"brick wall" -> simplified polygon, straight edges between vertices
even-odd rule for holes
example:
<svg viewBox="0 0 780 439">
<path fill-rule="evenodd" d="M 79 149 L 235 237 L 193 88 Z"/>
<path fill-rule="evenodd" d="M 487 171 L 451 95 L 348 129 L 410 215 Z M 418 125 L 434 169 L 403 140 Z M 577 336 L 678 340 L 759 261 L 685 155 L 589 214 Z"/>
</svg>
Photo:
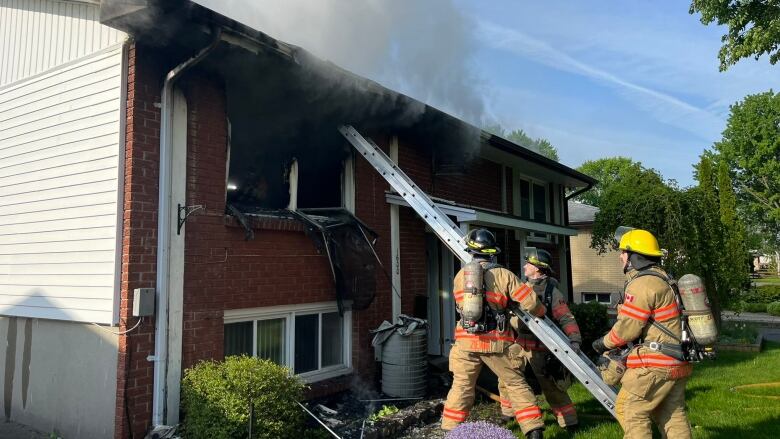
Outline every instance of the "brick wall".
<svg viewBox="0 0 780 439">
<path fill-rule="evenodd" d="M 299 223 L 282 219 L 252 222 L 256 229 L 255 240 L 245 241 L 243 229 L 231 218 L 225 216 L 225 168 L 227 133 L 224 85 L 217 79 L 196 70 L 187 73 L 180 83 L 187 99 L 188 110 L 186 203 L 206 206 L 187 220 L 185 240 L 184 295 L 182 368 L 186 368 L 203 359 L 223 358 L 224 310 L 327 301 L 334 300 L 335 292 L 327 259 L 317 251 Z M 141 47 L 131 47 L 129 61 L 125 187 L 124 236 L 122 249 L 121 330 L 135 323 L 129 316 L 133 288 L 155 286 L 159 129 L 161 80 L 169 68 L 168 61 Z M 115 438 L 122 438 L 142 436 L 151 423 L 153 364 L 145 359 L 154 353 L 154 322 L 150 318 L 129 335 L 120 337 Z M 499 210 L 501 206 L 501 165 L 479 159 L 472 163 L 467 176 L 433 176 L 430 157 L 421 149 L 402 141 L 399 149 L 400 165 L 420 187 L 434 195 L 461 203 Z M 353 312 L 353 363 L 357 375 L 317 384 L 311 392 L 315 395 L 341 390 L 358 382 L 363 386 L 377 383 L 370 331 L 391 316 L 392 292 L 388 275 L 377 270 L 377 296 L 369 309 Z M 379 234 L 376 249 L 387 270 L 391 268 L 390 229 L 390 208 L 384 198 L 389 185 L 363 158 L 355 158 L 356 215 Z M 410 208 L 400 208 L 400 225 L 402 268 L 403 313 L 412 314 L 416 296 L 427 296 L 427 279 L 424 224 Z M 387 152 L 389 137 L 369 133 L 371 138 Z M 507 246 L 520 253 L 518 244 L 510 233 Z"/>
<path fill-rule="evenodd" d="M 603 255 L 599 255 L 596 251 L 590 247 L 592 228 L 578 228 L 579 234 L 570 238 L 572 270 L 572 282 L 575 302 L 581 302 L 581 296 L 582 292 L 599 293 L 609 293 L 616 294 L 621 293 L 625 279 L 617 252 L 610 251 Z"/>
<path fill-rule="evenodd" d="M 132 304 L 132 291 L 136 288 L 155 286 L 156 274 L 157 217 L 160 110 L 154 105 L 160 101 L 159 93 L 161 88 L 159 68 L 160 62 L 142 48 L 131 46 L 128 53 L 127 116 L 125 154 L 124 199 L 122 257 L 120 300 L 120 332 L 136 324 L 136 320 L 131 316 Z M 131 427 L 133 437 L 142 437 L 150 424 L 152 399 L 152 363 L 145 358 L 154 353 L 154 317 L 146 319 L 137 329 L 119 338 L 115 424 L 115 438 L 128 438 Z M 144 52 L 144 56 L 139 56 L 139 52 Z"/>
</svg>

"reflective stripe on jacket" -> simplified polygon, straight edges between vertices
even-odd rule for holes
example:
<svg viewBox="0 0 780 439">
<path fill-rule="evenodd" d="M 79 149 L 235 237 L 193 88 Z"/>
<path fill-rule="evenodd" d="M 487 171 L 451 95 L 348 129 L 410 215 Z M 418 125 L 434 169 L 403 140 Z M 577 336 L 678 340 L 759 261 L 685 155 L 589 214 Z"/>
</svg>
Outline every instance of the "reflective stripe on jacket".
<svg viewBox="0 0 780 439">
<path fill-rule="evenodd" d="M 510 271 L 502 267 L 498 267 L 484 272 L 484 283 L 486 290 L 486 299 L 490 307 L 498 312 L 504 312 L 511 302 L 517 302 L 521 308 L 536 316 L 543 316 L 547 310 L 530 287 L 522 282 L 519 278 Z M 473 352 L 496 353 L 502 352 L 513 342 L 514 338 L 508 323 L 502 332 L 497 329 L 483 333 L 475 334 L 468 334 L 458 322 L 455 329 L 455 342 L 465 351 Z M 463 299 L 464 279 L 464 273 L 462 269 L 455 275 L 453 293 L 458 310 Z"/>
<path fill-rule="evenodd" d="M 572 342 L 581 343 L 581 337 L 580 330 L 576 321 L 568 306 L 566 298 L 558 288 L 554 287 L 552 293 L 552 317 Z M 545 278 L 530 280 L 525 284 L 531 285 L 539 300 L 543 302 L 549 278 Z M 538 340 L 523 323 L 516 328 L 518 335 L 518 344 L 524 345 L 519 340 Z M 543 344 L 539 343 L 543 349 L 530 349 L 533 350 L 546 350 Z M 530 347 L 534 345 L 529 343 Z"/>
<path fill-rule="evenodd" d="M 609 350 L 641 339 L 645 342 L 655 342 L 667 344 L 679 344 L 682 331 L 681 314 L 677 304 L 674 292 L 668 283 L 656 276 L 648 275 L 638 277 L 639 271 L 631 269 L 627 274 L 627 281 L 622 304 L 618 306 L 618 314 L 616 322 L 604 338 L 604 344 Z M 627 367 L 632 368 L 644 367 L 689 369 L 688 363 L 652 350 L 646 346 L 638 345 L 632 351 L 627 359 Z M 672 337 L 651 323 L 651 318 L 678 338 Z M 665 272 L 656 266 L 652 270 L 666 276 Z"/>
</svg>

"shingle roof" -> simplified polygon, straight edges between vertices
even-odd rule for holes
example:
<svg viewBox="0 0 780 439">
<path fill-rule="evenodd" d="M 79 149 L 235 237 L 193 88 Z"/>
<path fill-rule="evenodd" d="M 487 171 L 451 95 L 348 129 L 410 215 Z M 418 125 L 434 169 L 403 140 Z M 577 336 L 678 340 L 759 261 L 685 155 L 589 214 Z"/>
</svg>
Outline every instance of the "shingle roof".
<svg viewBox="0 0 780 439">
<path fill-rule="evenodd" d="M 594 222 L 595 216 L 599 210 L 597 207 L 574 201 L 568 201 L 569 224 L 590 224 Z"/>
</svg>

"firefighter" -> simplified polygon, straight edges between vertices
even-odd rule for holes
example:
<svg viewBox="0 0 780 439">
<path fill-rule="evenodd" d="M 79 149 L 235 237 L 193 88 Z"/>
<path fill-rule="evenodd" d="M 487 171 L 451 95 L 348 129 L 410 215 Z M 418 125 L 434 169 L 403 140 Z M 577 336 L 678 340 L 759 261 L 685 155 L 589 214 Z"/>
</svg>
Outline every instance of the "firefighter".
<svg viewBox="0 0 780 439">
<path fill-rule="evenodd" d="M 570 431 L 575 430 L 578 423 L 576 410 L 572 401 L 566 391 L 571 384 L 571 375 L 525 325 L 518 325 L 517 319 L 513 319 L 513 327 L 517 332 L 516 343 L 522 347 L 525 355 L 538 382 L 541 391 L 555 415 L 560 426 Z M 574 317 L 568 307 L 566 298 L 557 287 L 558 281 L 553 277 L 552 258 L 550 253 L 542 249 L 526 248 L 526 263 L 524 267 L 524 273 L 528 282 L 545 306 L 549 317 L 555 320 L 568 337 L 574 351 L 580 351 L 581 337 L 580 330 Z M 512 406 L 506 394 L 503 382 L 499 380 L 499 389 L 502 413 L 505 417 L 512 415 Z"/>
<path fill-rule="evenodd" d="M 463 312 L 467 296 L 464 292 L 464 268 L 459 271 L 454 280 L 454 296 L 459 317 L 455 332 L 455 342 L 449 354 L 449 367 L 453 375 L 453 382 L 444 406 L 441 426 L 442 430 L 451 430 L 466 419 L 474 401 L 476 382 L 483 364 L 490 368 L 505 384 L 507 396 L 515 409 L 514 416 L 528 438 L 542 438 L 544 426 L 542 415 L 534 394 L 521 373 L 523 359 L 519 347 L 513 344 L 513 334 L 506 321 L 506 308 L 514 301 L 526 311 L 537 316 L 544 316 L 546 309 L 530 287 L 521 282 L 512 272 L 494 263 L 494 258 L 499 252 L 494 235 L 486 229 L 471 230 L 466 240 L 467 249 L 482 268 L 484 292 L 485 331 L 475 333 L 464 328 Z"/>
<path fill-rule="evenodd" d="M 617 396 L 616 407 L 617 418 L 624 431 L 624 438 L 652 438 L 651 421 L 657 423 L 666 438 L 684 439 L 692 437 L 685 409 L 685 387 L 693 366 L 685 360 L 680 345 L 682 330 L 681 315 L 675 292 L 668 282 L 668 275 L 659 266 L 663 252 L 659 247 L 657 240 L 649 231 L 620 227 L 615 234 L 616 246 L 621 252 L 619 256 L 627 278 L 616 322 L 607 334 L 593 343 L 594 350 L 599 353 L 633 344 L 626 360 L 627 369 L 621 380 L 622 386 Z"/>
</svg>

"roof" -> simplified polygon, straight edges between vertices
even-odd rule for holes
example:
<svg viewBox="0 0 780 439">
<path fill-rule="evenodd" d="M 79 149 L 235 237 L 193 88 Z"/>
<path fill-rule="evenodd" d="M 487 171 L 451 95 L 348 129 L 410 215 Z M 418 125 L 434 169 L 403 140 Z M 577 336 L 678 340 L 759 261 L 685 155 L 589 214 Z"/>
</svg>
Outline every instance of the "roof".
<svg viewBox="0 0 780 439">
<path fill-rule="evenodd" d="M 462 132 L 458 137 L 471 137 L 471 131 L 481 133 L 480 139 L 487 144 L 568 177 L 567 186 L 572 187 L 589 187 L 596 183 L 595 179 L 548 158 L 529 148 L 491 134 L 465 121 L 424 103 L 340 67 L 330 62 L 323 61 L 304 49 L 275 39 L 236 20 L 241 17 L 227 17 L 209 9 L 196 0 L 147 0 L 129 5 L 126 0 L 101 0 L 100 5 L 101 22 L 109 26 L 118 28 L 136 37 L 156 40 L 157 44 L 177 44 L 203 46 L 204 42 L 198 42 L 192 31 L 196 29 L 202 30 L 203 24 L 220 26 L 235 32 L 239 35 L 253 40 L 268 50 L 289 58 L 300 64 L 314 64 L 328 68 L 337 75 L 342 75 L 359 84 L 362 91 L 379 95 L 391 93 L 401 105 L 423 105 L 426 113 L 432 116 L 425 120 L 429 123 L 443 121 L 442 125 L 456 123 Z M 163 28 L 173 41 L 166 43 L 160 32 Z M 183 29 L 189 25 L 196 25 L 192 28 Z M 182 38 L 191 40 L 183 43 Z"/>
<path fill-rule="evenodd" d="M 594 206 L 575 201 L 568 201 L 568 216 L 570 225 L 585 224 L 591 224 L 594 222 L 596 213 L 599 211 L 599 208 Z"/>
</svg>

